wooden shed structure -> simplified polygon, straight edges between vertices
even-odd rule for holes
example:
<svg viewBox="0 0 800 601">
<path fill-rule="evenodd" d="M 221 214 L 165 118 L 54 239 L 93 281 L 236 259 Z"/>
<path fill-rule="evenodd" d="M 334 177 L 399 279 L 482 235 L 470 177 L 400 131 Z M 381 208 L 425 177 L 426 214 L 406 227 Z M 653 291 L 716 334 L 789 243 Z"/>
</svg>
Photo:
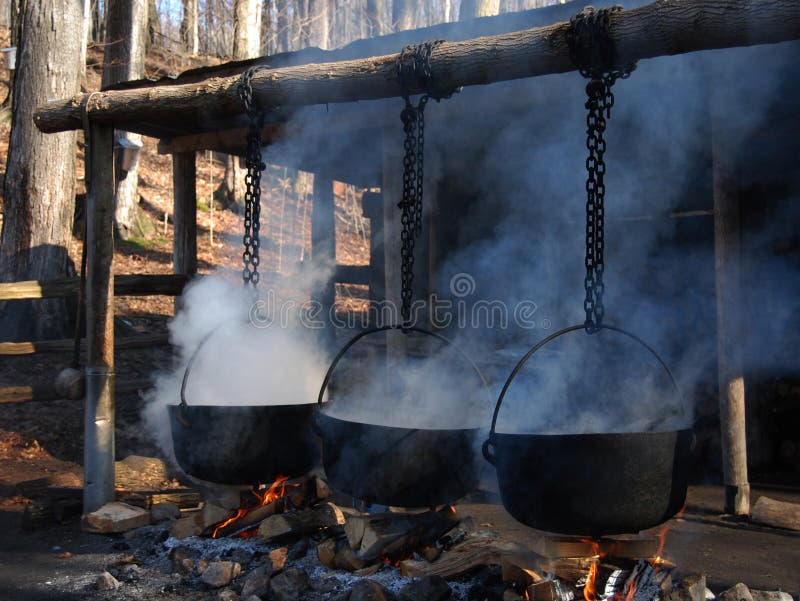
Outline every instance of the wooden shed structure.
<svg viewBox="0 0 800 601">
<path fill-rule="evenodd" d="M 243 155 L 247 122 L 236 88 L 243 71 L 261 65 L 252 82 L 255 95 L 270 111 L 261 136 L 271 162 L 314 172 L 313 259 L 335 261 L 332 180 L 382 190 L 365 198 L 364 209 L 373 224 L 370 268 L 339 267 L 328 285 L 314 293 L 325 306 L 333 305 L 335 281 L 369 284 L 371 299 L 399 299 L 398 255 L 386 250 L 399 237 L 397 207 L 402 183 L 401 88 L 396 71 L 397 55 L 405 45 L 443 38 L 431 57 L 431 74 L 445 90 L 464 86 L 462 93 L 429 108 L 429 178 L 427 196 L 435 214 L 424 237 L 426 257 L 417 279 L 424 295 L 444 286 L 437 273 L 444 263 L 459 264 L 457 249 L 499 226 L 502 215 L 521 205 L 508 201 L 515 191 L 498 183 L 509 171 L 547 176 L 530 165 L 525 149 L 560 133 L 551 123 L 570 118 L 577 138 L 553 159 L 577 155 L 579 191 L 583 150 L 583 83 L 570 59 L 566 38 L 570 17 L 589 3 L 575 1 L 545 8 L 410 31 L 359 41 L 332 52 L 313 49 L 188 71 L 175 78 L 131 82 L 100 92 L 48 103 L 37 110 L 36 123 L 45 133 L 85 128 L 89 134 L 88 272 L 86 293 L 88 356 L 84 511 L 92 511 L 113 498 L 113 350 L 113 132 L 116 128 L 159 138 L 159 151 L 172 154 L 174 169 L 174 272 L 181 279 L 196 273 L 196 236 L 195 155 L 201 149 Z M 737 56 L 730 71 L 731 56 L 715 55 L 700 61 L 687 57 L 659 59 L 620 86 L 619 96 L 668 95 L 678 88 L 696 91 L 691 127 L 700 128 L 701 147 L 693 149 L 680 185 L 695 190 L 684 199 L 706 198 L 706 203 L 673 203 L 670 184 L 653 177 L 640 191 L 653 211 L 650 215 L 626 215 L 630 229 L 653 221 L 652 215 L 705 217 L 716 238 L 716 335 L 718 351 L 723 462 L 730 511 L 748 512 L 748 489 L 744 421 L 744 385 L 736 321 L 729 316 L 739 297 L 739 256 L 740 182 L 733 176 L 743 161 L 761 173 L 797 169 L 796 154 L 774 153 L 760 159 L 730 154 L 729 149 L 740 146 L 725 136 L 742 134 L 728 119 L 715 117 L 714 105 L 728 103 L 736 74 L 762 69 L 783 52 L 797 56 L 798 46 L 792 42 L 777 52 Z M 611 17 L 610 34 L 620 58 L 632 61 L 718 49 L 800 40 L 800 6 L 792 0 L 660 0 L 653 3 L 633 2 Z M 764 147 L 776 147 L 768 132 L 800 140 L 797 85 L 785 92 L 794 100 L 770 106 L 769 122 L 757 133 Z M 688 109 L 682 93 L 645 117 L 659 126 L 641 135 L 670 136 L 669 121 Z M 774 180 L 758 188 L 764 198 L 776 198 L 787 192 Z M 490 186 L 476 187 L 474 169 L 500 173 Z M 618 158 L 647 155 L 647 138 L 636 148 L 620 148 Z M 776 87 L 798 75 L 790 60 L 775 79 Z M 548 198 L 531 198 L 531 204 L 546 212 Z M 619 128 L 637 129 L 637 122 L 622 117 Z M 651 167 L 670 157 L 651 156 Z M 687 142 L 677 137 L 668 146 Z M 565 110 L 565 97 L 575 101 Z"/>
</svg>

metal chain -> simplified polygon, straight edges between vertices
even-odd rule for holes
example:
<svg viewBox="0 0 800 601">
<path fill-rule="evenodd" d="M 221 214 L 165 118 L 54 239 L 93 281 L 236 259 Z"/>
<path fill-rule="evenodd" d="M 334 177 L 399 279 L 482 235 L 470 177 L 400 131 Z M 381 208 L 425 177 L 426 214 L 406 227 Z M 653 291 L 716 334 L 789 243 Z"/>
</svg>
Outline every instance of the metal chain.
<svg viewBox="0 0 800 601">
<path fill-rule="evenodd" d="M 573 63 L 579 68 L 581 75 L 589 80 L 586 86 L 587 160 L 586 201 L 585 262 L 586 274 L 584 280 L 585 295 L 583 306 L 585 314 L 584 327 L 589 334 L 601 330 L 605 310 L 603 299 L 605 288 L 603 280 L 604 268 L 605 183 L 606 165 L 604 158 L 606 149 L 605 132 L 614 102 L 612 87 L 618 78 L 628 78 L 637 65 L 633 63 L 620 65 L 609 31 L 610 15 L 621 10 L 621 6 L 616 5 L 598 10 L 588 6 L 570 20 L 571 25 L 566 34 Z"/>
<path fill-rule="evenodd" d="M 244 104 L 249 120 L 247 134 L 247 147 L 245 161 L 247 172 L 245 178 L 243 253 L 243 269 L 242 273 L 244 284 L 251 284 L 256 287 L 260 278 L 258 267 L 260 262 L 259 251 L 260 247 L 261 173 L 265 168 L 261 153 L 261 134 L 264 122 L 264 112 L 253 95 L 252 80 L 259 67 L 252 67 L 243 73 L 238 85 L 238 93 Z"/>
<path fill-rule="evenodd" d="M 401 113 L 404 135 L 403 180 L 403 196 L 398 206 L 401 210 L 401 316 L 403 324 L 410 325 L 413 290 L 414 251 L 416 238 L 421 234 L 422 228 L 424 178 L 424 144 L 425 130 L 424 111 L 430 97 L 438 101 L 451 96 L 457 90 L 443 91 L 434 88 L 431 75 L 431 56 L 434 48 L 444 40 L 433 40 L 414 46 L 405 46 L 397 61 L 397 74 L 402 87 L 405 105 Z M 415 107 L 410 100 L 410 86 L 414 77 L 426 90 Z"/>
</svg>

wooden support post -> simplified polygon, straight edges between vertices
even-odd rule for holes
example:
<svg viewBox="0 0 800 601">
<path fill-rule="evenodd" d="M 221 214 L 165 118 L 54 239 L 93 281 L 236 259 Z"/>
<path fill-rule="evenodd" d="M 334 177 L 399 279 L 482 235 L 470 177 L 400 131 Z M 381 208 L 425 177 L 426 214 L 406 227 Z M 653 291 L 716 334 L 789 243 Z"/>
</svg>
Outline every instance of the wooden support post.
<svg viewBox="0 0 800 601">
<path fill-rule="evenodd" d="M 196 175 L 196 152 L 186 152 L 173 154 L 173 225 L 174 229 L 173 248 L 173 273 L 190 277 L 195 275 L 197 270 L 197 222 Z M 174 309 L 177 314 L 183 298 L 177 296 L 174 300 Z"/>
<path fill-rule="evenodd" d="M 114 203 L 113 126 L 92 124 L 90 130 L 87 171 L 90 177 L 90 187 L 87 197 L 87 250 L 86 306 L 87 350 L 84 461 L 83 512 L 89 513 L 114 500 L 115 454 L 114 425 L 114 335 L 113 328 L 114 302 L 113 253 Z"/>
<path fill-rule="evenodd" d="M 196 176 L 196 157 L 194 152 L 173 154 L 173 185 L 174 191 L 173 214 L 174 236 L 173 250 L 174 274 L 193 276 L 197 271 L 197 221 Z"/>
<path fill-rule="evenodd" d="M 313 269 L 319 273 L 330 273 L 330 277 L 317 283 L 319 287 L 312 292 L 311 298 L 320 305 L 322 311 L 313 319 L 325 323 L 321 333 L 323 342 L 327 346 L 332 346 L 334 336 L 332 318 L 335 300 L 335 280 L 333 276 L 336 260 L 335 214 L 333 187 L 333 182 L 315 174 L 313 192 L 313 207 L 311 223 L 312 257 Z"/>
<path fill-rule="evenodd" d="M 385 286 L 384 227 L 384 212 L 383 197 L 381 193 L 366 192 L 363 196 L 362 202 L 364 215 L 370 219 L 370 236 L 369 293 L 369 300 L 375 306 L 384 300 L 386 295 Z M 377 320 L 377 313 L 370 313 L 370 325 L 375 325 L 372 320 Z"/>
<path fill-rule="evenodd" d="M 721 437 L 725 491 L 725 512 L 736 515 L 748 515 L 750 510 L 745 421 L 745 387 L 741 351 L 743 340 L 741 333 L 741 241 L 740 206 L 735 177 L 732 149 L 737 147 L 730 138 L 729 126 L 715 114 L 715 104 L 722 100 L 721 95 L 712 95 L 712 138 L 715 257 L 717 312 L 718 370 Z"/>
</svg>

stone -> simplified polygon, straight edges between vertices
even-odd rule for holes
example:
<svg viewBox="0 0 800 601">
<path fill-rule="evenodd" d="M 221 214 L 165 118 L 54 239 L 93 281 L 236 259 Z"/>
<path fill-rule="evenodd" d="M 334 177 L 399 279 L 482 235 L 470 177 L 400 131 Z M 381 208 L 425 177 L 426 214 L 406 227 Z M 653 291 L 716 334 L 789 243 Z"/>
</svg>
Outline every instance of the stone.
<svg viewBox="0 0 800 601">
<path fill-rule="evenodd" d="M 742 583 L 737 583 L 737 584 L 723 592 L 719 596 L 720 601 L 754 601 L 753 597 L 748 587 Z"/>
<path fill-rule="evenodd" d="M 201 576 L 201 580 L 208 588 L 221 588 L 228 585 L 241 571 L 241 567 L 239 563 L 228 561 L 213 561 L 208 564 Z"/>
<path fill-rule="evenodd" d="M 119 579 L 125 582 L 129 583 L 138 582 L 142 577 L 144 571 L 136 564 L 128 564 L 121 568 L 119 572 Z"/>
<path fill-rule="evenodd" d="M 230 589 L 226 589 L 219 592 L 217 596 L 217 601 L 240 601 L 240 596 L 234 591 Z"/>
<path fill-rule="evenodd" d="M 351 572 L 362 569 L 366 566 L 366 562 L 358 557 L 355 551 L 346 545 L 337 551 L 334 560 L 334 566 Z"/>
<path fill-rule="evenodd" d="M 269 552 L 268 556 L 272 564 L 273 571 L 278 572 L 283 569 L 286 563 L 288 552 L 288 547 L 280 547 Z"/>
<path fill-rule="evenodd" d="M 360 577 L 365 577 L 373 575 L 379 571 L 382 564 L 378 563 L 360 569 L 353 572 L 354 575 Z"/>
<path fill-rule="evenodd" d="M 250 596 L 243 600 L 246 601 L 262 601 L 262 599 L 260 597 L 253 595 Z"/>
<path fill-rule="evenodd" d="M 223 559 L 238 562 L 243 568 L 243 569 L 251 563 L 254 555 L 246 549 L 242 548 L 234 548 L 223 554 Z"/>
<path fill-rule="evenodd" d="M 452 598 L 452 591 L 446 580 L 440 576 L 434 575 L 415 580 L 403 587 L 399 592 L 399 601 L 446 601 Z"/>
<path fill-rule="evenodd" d="M 150 518 L 152 523 L 160 523 L 179 519 L 181 516 L 180 508 L 177 504 L 170 502 L 155 503 L 150 509 Z"/>
<path fill-rule="evenodd" d="M 351 589 L 349 597 L 349 601 L 394 601 L 394 596 L 386 589 L 381 585 L 373 580 L 364 579 L 357 582 Z"/>
<path fill-rule="evenodd" d="M 112 575 L 106 571 L 101 574 L 97 577 L 96 584 L 97 590 L 104 591 L 115 590 L 121 586 L 121 583 Z"/>
<path fill-rule="evenodd" d="M 289 548 L 288 552 L 286 557 L 288 561 L 295 561 L 304 558 L 307 554 L 309 545 L 309 541 L 307 538 L 303 538 Z"/>
<path fill-rule="evenodd" d="M 175 538 L 181 539 L 199 535 L 204 531 L 202 512 L 196 511 L 189 515 L 179 519 L 172 523 L 170 530 L 170 534 Z"/>
<path fill-rule="evenodd" d="M 241 592 L 241 597 L 244 599 L 254 595 L 265 599 L 269 591 L 270 583 L 270 578 L 272 574 L 272 566 L 268 564 L 252 570 L 245 578 Z"/>
<path fill-rule="evenodd" d="M 119 502 L 113 502 L 105 505 L 96 511 L 82 517 L 82 529 L 86 532 L 107 534 L 112 533 L 121 533 L 150 524 L 150 513 L 144 509 Z"/>
<path fill-rule="evenodd" d="M 305 571 L 296 567 L 289 567 L 272 579 L 270 584 L 271 596 L 271 601 L 296 601 L 309 587 L 309 578 Z"/>
<path fill-rule="evenodd" d="M 780 591 L 762 591 L 749 589 L 753 600 L 754 601 L 793 601 L 792 596 L 788 593 Z"/>
<path fill-rule="evenodd" d="M 190 573 L 194 567 L 195 561 L 200 555 L 199 551 L 190 547 L 178 546 L 177 547 L 173 547 L 169 554 L 169 557 L 172 563 L 172 572 L 183 575 Z"/>
<path fill-rule="evenodd" d="M 335 539 L 330 538 L 319 543 L 316 547 L 317 556 L 320 562 L 327 567 L 333 567 L 336 554 L 336 548 L 337 544 Z"/>
</svg>

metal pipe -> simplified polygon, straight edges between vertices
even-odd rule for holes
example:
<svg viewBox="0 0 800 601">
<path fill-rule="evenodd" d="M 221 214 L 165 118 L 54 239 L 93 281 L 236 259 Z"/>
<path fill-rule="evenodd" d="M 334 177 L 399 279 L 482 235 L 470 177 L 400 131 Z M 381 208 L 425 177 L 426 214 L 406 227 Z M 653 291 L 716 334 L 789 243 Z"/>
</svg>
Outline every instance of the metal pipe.
<svg viewBox="0 0 800 601">
<path fill-rule="evenodd" d="M 107 367 L 95 367 L 86 368 L 85 442 L 84 447 L 84 513 L 95 511 L 114 498 L 115 472 L 114 468 L 115 446 L 115 432 L 114 373 Z"/>
</svg>

